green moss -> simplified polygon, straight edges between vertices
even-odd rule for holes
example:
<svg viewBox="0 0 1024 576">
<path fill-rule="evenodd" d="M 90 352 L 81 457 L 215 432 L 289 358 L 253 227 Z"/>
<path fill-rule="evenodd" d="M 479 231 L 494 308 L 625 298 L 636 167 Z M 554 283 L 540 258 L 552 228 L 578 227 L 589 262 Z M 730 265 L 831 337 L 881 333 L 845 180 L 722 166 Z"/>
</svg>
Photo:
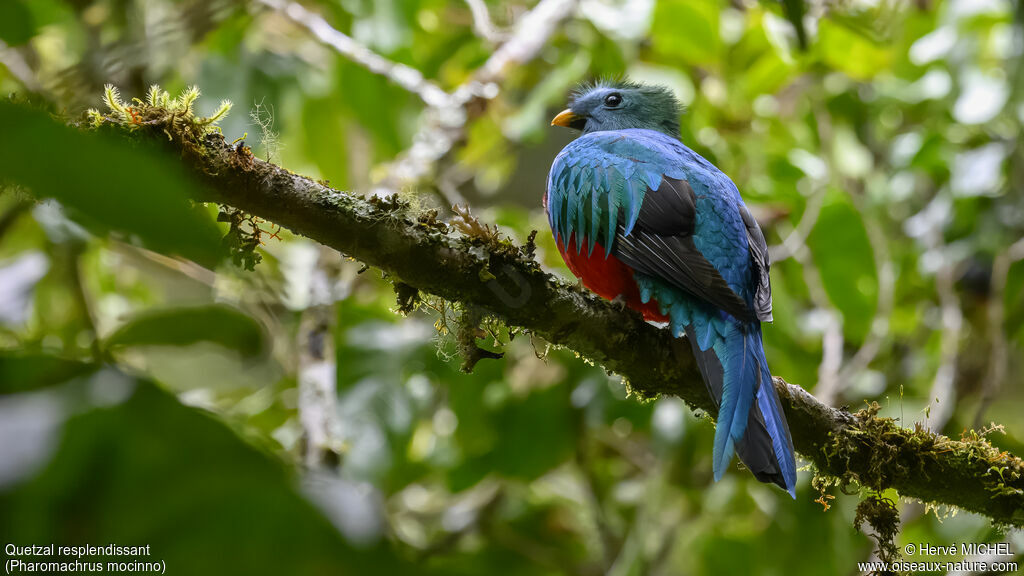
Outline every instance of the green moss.
<svg viewBox="0 0 1024 576">
<path fill-rule="evenodd" d="M 162 135 L 187 155 L 204 157 L 208 152 L 208 138 L 221 132 L 218 123 L 226 117 L 232 106 L 231 101 L 223 100 L 212 115 L 205 117 L 195 115 L 194 106 L 201 94 L 197 87 L 190 87 L 174 98 L 157 85 L 151 86 L 144 101 L 134 97 L 130 102 L 124 101 L 116 87 L 107 84 L 104 90 L 103 99 L 106 111 L 91 109 L 85 112 L 85 125 L 91 128 L 122 130 L 133 133 Z M 251 271 L 263 258 L 257 250 L 269 238 L 277 238 L 280 229 L 255 216 L 227 206 L 222 206 L 217 221 L 228 223 L 229 230 L 222 240 L 235 265 Z M 232 167 L 247 170 L 253 169 L 254 165 L 251 149 L 245 145 L 244 140 L 235 142 L 233 155 L 230 160 Z"/>
<path fill-rule="evenodd" d="M 902 557 L 895 541 L 900 529 L 900 516 L 895 504 L 891 499 L 872 494 L 858 504 L 854 521 L 854 527 L 860 530 L 864 523 L 870 525 L 874 533 L 868 535 L 875 540 L 878 546 L 876 553 L 880 560 L 890 563 L 900 561 Z"/>
<path fill-rule="evenodd" d="M 444 234 L 449 231 L 448 225 L 442 221 L 438 220 L 438 211 L 434 209 L 424 211 L 417 215 L 416 220 L 419 227 L 428 232 L 438 232 Z"/>
<path fill-rule="evenodd" d="M 256 264 L 262 261 L 262 256 L 256 249 L 263 244 L 263 234 L 267 232 L 260 227 L 262 221 L 255 217 L 242 211 L 226 206 L 222 206 L 217 217 L 218 222 L 228 222 L 229 230 L 223 239 L 223 244 L 227 249 L 235 265 L 250 271 L 254 270 Z"/>
<path fill-rule="evenodd" d="M 632 397 L 639 403 L 644 404 L 652 402 L 661 397 L 661 394 L 650 395 L 641 388 L 633 386 L 629 380 L 623 377 L 622 382 L 625 387 L 627 393 L 627 397 Z"/>
<path fill-rule="evenodd" d="M 398 312 L 405 316 L 407 316 L 413 312 L 419 307 L 421 300 L 419 291 L 415 288 L 402 282 L 396 281 L 393 285 L 397 300 Z"/>
<path fill-rule="evenodd" d="M 939 485 L 975 478 L 990 497 L 1020 497 L 1024 483 L 1024 462 L 1019 458 L 992 445 L 986 438 L 994 432 L 1001 431 L 1001 427 L 995 426 L 980 431 L 966 430 L 957 441 L 925 429 L 919 422 L 913 429 L 900 427 L 894 419 L 878 417 L 879 404 L 873 402 L 853 415 L 853 424 L 830 435 L 831 441 L 821 449 L 829 473 L 835 474 L 841 485 L 854 483 L 879 491 L 913 482 L 917 486 Z M 914 494 L 925 501 L 948 499 L 936 491 Z M 943 475 L 942 481 L 929 477 L 929 473 Z M 918 478 L 937 482 L 917 482 Z"/>
<path fill-rule="evenodd" d="M 400 213 L 404 213 L 408 211 L 410 207 L 410 202 L 396 194 L 392 194 L 385 196 L 372 196 L 367 200 L 370 205 L 375 207 L 384 214 L 393 216 Z"/>
<path fill-rule="evenodd" d="M 159 130 L 171 141 L 184 145 L 186 150 L 201 152 L 205 138 L 208 134 L 221 131 L 217 125 L 229 112 L 232 106 L 231 101 L 223 100 L 215 112 L 207 117 L 196 116 L 194 106 L 200 95 L 200 90 L 193 85 L 174 98 L 157 85 L 151 86 L 144 101 L 134 97 L 130 102 L 123 101 L 117 88 L 106 84 L 103 97 L 107 110 L 103 112 L 93 109 L 87 110 L 85 116 L 87 125 L 97 128 L 105 126 L 116 126 L 130 131 Z"/>
</svg>

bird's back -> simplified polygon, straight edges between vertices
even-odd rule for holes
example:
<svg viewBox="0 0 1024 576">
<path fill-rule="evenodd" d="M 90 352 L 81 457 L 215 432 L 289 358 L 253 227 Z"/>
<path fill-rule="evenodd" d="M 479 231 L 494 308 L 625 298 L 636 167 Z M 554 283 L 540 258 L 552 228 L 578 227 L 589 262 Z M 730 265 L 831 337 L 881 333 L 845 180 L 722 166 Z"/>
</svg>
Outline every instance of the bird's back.
<svg viewBox="0 0 1024 576">
<path fill-rule="evenodd" d="M 751 277 L 749 249 L 744 223 L 738 207 L 744 204 L 737 188 L 730 178 L 707 160 L 678 140 L 656 131 L 643 129 L 626 129 L 585 134 L 567 145 L 555 159 L 549 177 L 545 204 L 554 232 L 559 236 L 559 227 L 567 225 L 570 232 L 577 232 L 574 219 L 552 208 L 561 201 L 571 206 L 573 198 L 553 198 L 567 193 L 565 184 L 560 191 L 559 184 L 567 182 L 569 187 L 580 184 L 580 175 L 592 171 L 616 171 L 633 184 L 634 192 L 643 185 L 655 191 L 663 176 L 687 181 L 696 196 L 696 216 L 693 235 L 694 244 L 734 291 L 750 306 L 754 288 Z M 602 196 L 597 202 L 604 206 L 608 204 L 604 197 L 614 190 L 595 187 L 594 193 Z M 584 203 L 590 206 L 594 200 L 583 192 Z M 637 194 L 639 203 L 643 202 L 648 189 L 645 194 Z M 585 213 L 588 223 L 591 216 Z"/>
</svg>

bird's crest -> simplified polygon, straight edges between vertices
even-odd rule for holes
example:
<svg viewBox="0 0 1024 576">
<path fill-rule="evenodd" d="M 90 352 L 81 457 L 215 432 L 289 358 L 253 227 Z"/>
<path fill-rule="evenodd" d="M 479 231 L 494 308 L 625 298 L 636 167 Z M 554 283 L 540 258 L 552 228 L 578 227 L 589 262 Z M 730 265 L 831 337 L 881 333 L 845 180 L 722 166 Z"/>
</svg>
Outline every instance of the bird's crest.
<svg viewBox="0 0 1024 576">
<path fill-rule="evenodd" d="M 577 84 L 571 92 L 570 104 L 594 90 L 611 88 L 626 91 L 635 91 L 658 101 L 661 106 L 665 106 L 679 116 L 686 112 L 685 108 L 680 102 L 673 91 L 667 86 L 659 84 L 647 84 L 631 80 L 625 76 L 603 76 L 595 79 L 583 81 Z"/>
</svg>

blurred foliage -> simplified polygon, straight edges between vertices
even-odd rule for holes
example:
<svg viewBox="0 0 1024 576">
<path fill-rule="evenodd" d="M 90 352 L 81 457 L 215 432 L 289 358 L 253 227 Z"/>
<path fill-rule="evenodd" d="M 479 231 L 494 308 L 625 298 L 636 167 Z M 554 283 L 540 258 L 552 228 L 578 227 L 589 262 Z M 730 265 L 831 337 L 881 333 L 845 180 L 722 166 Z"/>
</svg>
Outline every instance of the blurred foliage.
<svg viewBox="0 0 1024 576">
<path fill-rule="evenodd" d="M 826 512 L 804 472 L 795 502 L 739 470 L 711 482 L 712 427 L 671 397 L 639 403 L 614 376 L 527 335 L 497 329 L 480 343 L 506 353 L 462 375 L 454 336 L 437 333 L 440 313 L 429 308 L 402 318 L 389 280 L 287 231 L 265 239 L 252 273 L 225 260 L 221 241 L 231 222 L 216 222 L 217 208 L 189 206 L 175 160 L 140 145 L 60 126 L 44 113 L 2 103 L 0 115 L 0 541 L 149 545 L 174 573 L 701 574 L 853 574 L 875 543 L 853 527 L 858 498 L 837 494 Z M 907 426 L 923 420 L 951 435 L 995 421 L 1006 425 L 988 438 L 1004 449 L 1023 453 L 1024 268 L 1021 127 L 1024 122 L 1021 30 L 1009 1 L 722 2 L 714 0 L 584 0 L 530 64 L 509 70 L 497 97 L 473 112 L 462 143 L 436 167 L 435 183 L 404 192 L 424 206 L 447 210 L 446 189 L 468 199 L 478 217 L 523 242 L 535 228 L 541 263 L 568 278 L 547 231 L 539 203 L 551 159 L 573 135 L 546 125 L 576 82 L 603 74 L 669 84 L 684 102 L 683 140 L 734 178 L 773 244 L 775 321 L 764 333 L 772 371 L 842 406 L 875 400 Z M 413 142 L 423 110 L 422 100 L 334 52 L 280 14 L 235 0 L 5 0 L 0 3 L 0 90 L 20 101 L 34 91 L 53 109 L 75 118 L 88 107 L 101 108 L 104 83 L 141 98 L 153 82 L 174 92 L 201 85 L 197 115 L 213 115 L 221 98 L 236 104 L 220 125 L 229 139 L 243 138 L 257 155 L 340 188 L 366 191 L 385 176 L 387 163 Z M 305 5 L 375 52 L 417 69 L 447 90 L 464 82 L 495 48 L 475 33 L 469 4 L 458 0 L 309 0 Z M 902 502 L 889 493 L 864 497 L 896 499 L 904 521 L 898 542 L 984 542 L 1001 537 L 984 518 Z M 304 419 L 308 386 L 319 381 L 338 393 L 328 417 L 327 466 L 310 464 Z M 486 1 L 495 29 L 507 31 L 533 2 Z"/>
</svg>

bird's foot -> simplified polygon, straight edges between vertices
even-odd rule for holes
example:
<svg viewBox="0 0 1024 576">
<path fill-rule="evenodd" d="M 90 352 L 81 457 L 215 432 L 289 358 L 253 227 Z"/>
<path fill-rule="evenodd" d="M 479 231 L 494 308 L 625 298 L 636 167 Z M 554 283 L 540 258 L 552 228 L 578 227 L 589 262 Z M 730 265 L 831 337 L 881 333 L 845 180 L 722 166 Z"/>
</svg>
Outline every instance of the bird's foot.
<svg viewBox="0 0 1024 576">
<path fill-rule="evenodd" d="M 621 311 L 625 311 L 628 307 L 625 297 L 621 293 L 609 302 L 616 308 Z"/>
</svg>

